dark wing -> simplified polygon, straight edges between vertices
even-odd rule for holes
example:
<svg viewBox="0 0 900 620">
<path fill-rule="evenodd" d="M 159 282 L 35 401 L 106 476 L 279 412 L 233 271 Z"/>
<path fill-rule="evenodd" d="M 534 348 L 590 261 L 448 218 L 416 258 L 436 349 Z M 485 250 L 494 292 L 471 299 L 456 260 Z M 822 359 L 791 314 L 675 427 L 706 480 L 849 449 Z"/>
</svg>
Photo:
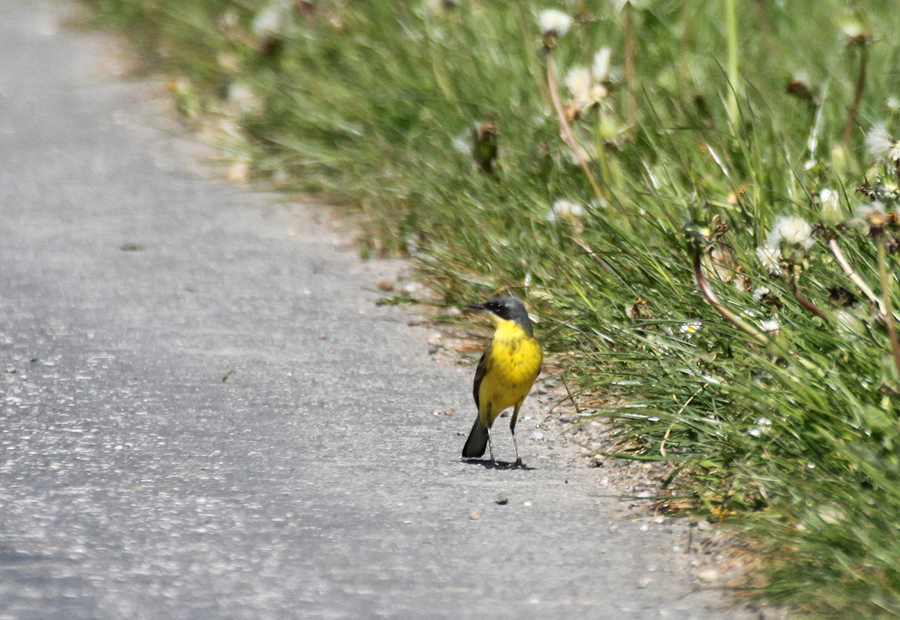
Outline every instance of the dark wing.
<svg viewBox="0 0 900 620">
<path fill-rule="evenodd" d="M 476 371 L 473 387 L 473 395 L 476 406 L 480 413 L 480 401 L 479 396 L 480 386 L 487 371 L 487 358 L 490 351 L 491 345 L 488 345 L 480 359 Z"/>
</svg>

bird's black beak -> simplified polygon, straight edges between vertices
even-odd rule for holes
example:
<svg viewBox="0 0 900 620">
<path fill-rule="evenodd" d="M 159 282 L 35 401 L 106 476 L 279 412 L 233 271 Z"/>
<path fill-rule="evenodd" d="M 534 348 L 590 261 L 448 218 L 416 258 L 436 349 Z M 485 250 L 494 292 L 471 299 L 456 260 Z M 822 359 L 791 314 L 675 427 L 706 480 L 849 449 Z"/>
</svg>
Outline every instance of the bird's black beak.
<svg viewBox="0 0 900 620">
<path fill-rule="evenodd" d="M 469 304 L 468 303 L 467 308 L 472 309 L 483 310 L 484 308 L 483 304 Z"/>
</svg>

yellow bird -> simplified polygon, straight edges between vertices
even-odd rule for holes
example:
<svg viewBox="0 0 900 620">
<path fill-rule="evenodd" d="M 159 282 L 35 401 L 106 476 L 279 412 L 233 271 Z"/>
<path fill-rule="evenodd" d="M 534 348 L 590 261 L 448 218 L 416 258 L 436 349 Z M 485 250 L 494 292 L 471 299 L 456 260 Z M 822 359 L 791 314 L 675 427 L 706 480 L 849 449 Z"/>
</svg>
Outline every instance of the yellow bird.
<svg viewBox="0 0 900 620">
<path fill-rule="evenodd" d="M 463 458 L 477 458 L 482 456 L 490 445 L 491 462 L 494 458 L 490 438 L 490 429 L 496 418 L 509 407 L 515 407 L 510 422 L 510 428 L 516 453 L 516 465 L 522 465 L 515 438 L 515 428 L 519 411 L 541 369 L 542 351 L 539 342 L 534 338 L 531 322 L 526 309 L 520 301 L 511 297 L 497 297 L 481 304 L 475 304 L 468 307 L 488 311 L 496 329 L 492 340 L 483 353 L 476 371 L 473 392 L 478 414 L 462 452 Z"/>
</svg>

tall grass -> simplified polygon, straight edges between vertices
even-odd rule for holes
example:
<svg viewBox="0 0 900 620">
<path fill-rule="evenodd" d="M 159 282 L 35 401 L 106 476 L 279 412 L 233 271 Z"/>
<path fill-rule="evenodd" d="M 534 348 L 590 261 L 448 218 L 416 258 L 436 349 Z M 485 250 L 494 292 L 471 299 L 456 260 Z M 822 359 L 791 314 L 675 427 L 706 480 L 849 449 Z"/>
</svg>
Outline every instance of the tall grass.
<svg viewBox="0 0 900 620">
<path fill-rule="evenodd" d="M 866 132 L 879 123 L 900 134 L 900 13 L 892 1 L 872 2 L 852 13 L 843 2 L 680 2 L 676 0 L 536 2 L 437 1 L 354 2 L 347 0 L 260 3 L 246 0 L 88 0 L 100 20 L 123 29 L 177 79 L 172 89 L 187 117 L 228 128 L 236 154 L 249 159 L 254 174 L 327 194 L 362 213 L 365 252 L 411 255 L 449 305 L 504 291 L 527 298 L 547 343 L 586 392 L 599 399 L 594 415 L 621 419 L 624 431 L 619 453 L 673 463 L 667 490 L 689 499 L 695 510 L 736 520 L 765 560 L 763 574 L 750 594 L 828 618 L 900 616 L 900 427 L 897 404 L 900 370 L 892 352 L 893 308 L 900 308 L 896 287 L 898 149 L 885 134 Z M 575 18 L 570 31 L 541 35 L 537 14 L 545 8 L 559 8 Z M 579 87 L 573 68 L 595 66 Z"/>
</svg>

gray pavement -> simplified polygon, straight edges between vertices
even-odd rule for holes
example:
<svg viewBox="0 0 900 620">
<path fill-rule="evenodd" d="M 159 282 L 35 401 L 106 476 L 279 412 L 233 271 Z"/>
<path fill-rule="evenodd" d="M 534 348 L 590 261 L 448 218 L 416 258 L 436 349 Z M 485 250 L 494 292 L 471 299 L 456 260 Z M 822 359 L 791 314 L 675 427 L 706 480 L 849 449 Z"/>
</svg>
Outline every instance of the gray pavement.
<svg viewBox="0 0 900 620">
<path fill-rule="evenodd" d="M 696 586 L 685 558 L 671 550 L 682 541 L 683 527 L 622 518 L 622 502 L 601 496 L 595 473 L 552 442 L 538 446 L 532 418 L 520 422 L 520 449 L 533 471 L 494 470 L 460 462 L 459 451 L 474 414 L 469 391 L 472 370 L 439 365 L 429 356 L 425 329 L 409 327 L 403 310 L 375 306 L 370 284 L 387 268 L 336 248 L 310 212 L 200 175 L 187 138 L 170 134 L 152 102 L 156 87 L 117 80 L 102 69 L 103 48 L 96 38 L 55 28 L 57 10 L 45 4 L 0 0 L 0 619 L 539 618 L 545 619 L 734 618 L 716 592 Z M 504 428 L 500 450 L 512 448 Z M 506 493 L 509 504 L 495 504 L 497 493 Z"/>
</svg>

